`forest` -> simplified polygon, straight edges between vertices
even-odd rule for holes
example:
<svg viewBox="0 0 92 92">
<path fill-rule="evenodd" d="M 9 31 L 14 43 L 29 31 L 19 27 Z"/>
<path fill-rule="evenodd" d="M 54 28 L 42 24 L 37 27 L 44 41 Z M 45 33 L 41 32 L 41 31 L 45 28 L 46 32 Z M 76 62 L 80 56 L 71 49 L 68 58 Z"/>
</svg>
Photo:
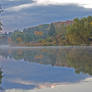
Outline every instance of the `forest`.
<svg viewBox="0 0 92 92">
<path fill-rule="evenodd" d="M 61 22 L 54 22 L 50 24 L 44 24 L 40 25 L 27 28 L 26 28 L 22 30 L 20 30 L 18 29 L 13 32 L 9 32 L 6 36 L 7 36 L 6 39 L 8 38 L 8 44 L 12 45 L 13 46 L 60 46 L 77 45 L 91 45 L 92 43 L 92 16 L 87 16 L 89 17 L 78 18 L 72 19 L 74 20 L 69 20 Z M 1 28 L 2 24 L 0 27 Z"/>
</svg>

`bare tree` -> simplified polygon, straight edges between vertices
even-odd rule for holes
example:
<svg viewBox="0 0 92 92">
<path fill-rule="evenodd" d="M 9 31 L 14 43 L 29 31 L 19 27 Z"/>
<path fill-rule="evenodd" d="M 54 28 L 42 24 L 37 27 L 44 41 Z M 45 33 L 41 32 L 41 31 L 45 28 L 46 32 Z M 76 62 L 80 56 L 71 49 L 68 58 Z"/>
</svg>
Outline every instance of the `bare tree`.
<svg viewBox="0 0 92 92">
<path fill-rule="evenodd" d="M 0 4 L 0 15 L 3 11 L 2 6 Z M 2 24 L 0 19 L 0 33 L 2 30 Z"/>
</svg>

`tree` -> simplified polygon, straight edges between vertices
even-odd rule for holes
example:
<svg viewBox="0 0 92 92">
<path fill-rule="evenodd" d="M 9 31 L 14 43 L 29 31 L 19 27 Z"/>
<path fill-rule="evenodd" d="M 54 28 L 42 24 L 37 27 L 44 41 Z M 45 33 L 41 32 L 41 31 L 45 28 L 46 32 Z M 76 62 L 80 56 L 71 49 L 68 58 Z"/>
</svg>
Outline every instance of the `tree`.
<svg viewBox="0 0 92 92">
<path fill-rule="evenodd" d="M 55 25 L 52 23 L 51 22 L 50 29 L 50 30 L 48 34 L 50 35 L 48 36 L 55 36 L 56 34 Z"/>
<path fill-rule="evenodd" d="M 92 36 L 92 23 L 91 25 L 92 21 L 92 17 L 90 16 L 86 18 L 85 17 L 81 19 L 76 18 L 75 20 L 74 18 L 73 24 L 68 26 L 67 29 L 66 38 L 69 42 L 71 45 L 75 45 L 88 44 L 90 43 L 89 38 L 91 38 Z"/>
<path fill-rule="evenodd" d="M 19 31 L 20 30 L 17 30 L 11 34 L 11 40 L 15 42 L 16 43 L 23 43 L 24 41 L 24 33 Z"/>
<path fill-rule="evenodd" d="M 58 40 L 56 34 L 57 36 L 55 25 L 52 23 L 51 22 L 50 29 L 49 33 L 48 33 L 50 37 L 54 38 L 55 42 L 56 40 L 56 45 L 58 45 Z"/>
<path fill-rule="evenodd" d="M 0 33 L 2 30 L 2 23 L 0 21 Z"/>
</svg>

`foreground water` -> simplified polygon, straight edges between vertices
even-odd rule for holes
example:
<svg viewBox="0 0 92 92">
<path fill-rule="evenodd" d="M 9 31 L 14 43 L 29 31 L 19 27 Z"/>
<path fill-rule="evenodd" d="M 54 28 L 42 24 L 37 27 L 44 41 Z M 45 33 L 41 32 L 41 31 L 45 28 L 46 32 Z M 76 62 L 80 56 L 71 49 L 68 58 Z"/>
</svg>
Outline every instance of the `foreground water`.
<svg viewBox="0 0 92 92">
<path fill-rule="evenodd" d="M 8 47 L 6 48 L 2 48 L 1 46 L 0 51 L 0 90 L 9 90 L 14 89 L 31 90 L 37 88 L 41 88 L 50 87 L 52 88 L 57 85 L 72 83 L 77 83 L 86 79 L 87 78 L 91 78 L 92 76 L 92 47 L 42 47 L 24 48 L 13 48 Z"/>
</svg>

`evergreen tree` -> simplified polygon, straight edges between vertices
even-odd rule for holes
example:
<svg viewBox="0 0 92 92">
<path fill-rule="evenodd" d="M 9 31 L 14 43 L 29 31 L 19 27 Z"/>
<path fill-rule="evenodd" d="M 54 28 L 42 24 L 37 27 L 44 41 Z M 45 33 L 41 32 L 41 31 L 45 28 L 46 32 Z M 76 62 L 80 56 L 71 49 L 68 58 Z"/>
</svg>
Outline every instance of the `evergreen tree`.
<svg viewBox="0 0 92 92">
<path fill-rule="evenodd" d="M 55 25 L 52 23 L 51 22 L 50 29 L 50 30 L 48 34 L 50 35 L 48 36 L 55 36 L 56 34 Z"/>
</svg>

